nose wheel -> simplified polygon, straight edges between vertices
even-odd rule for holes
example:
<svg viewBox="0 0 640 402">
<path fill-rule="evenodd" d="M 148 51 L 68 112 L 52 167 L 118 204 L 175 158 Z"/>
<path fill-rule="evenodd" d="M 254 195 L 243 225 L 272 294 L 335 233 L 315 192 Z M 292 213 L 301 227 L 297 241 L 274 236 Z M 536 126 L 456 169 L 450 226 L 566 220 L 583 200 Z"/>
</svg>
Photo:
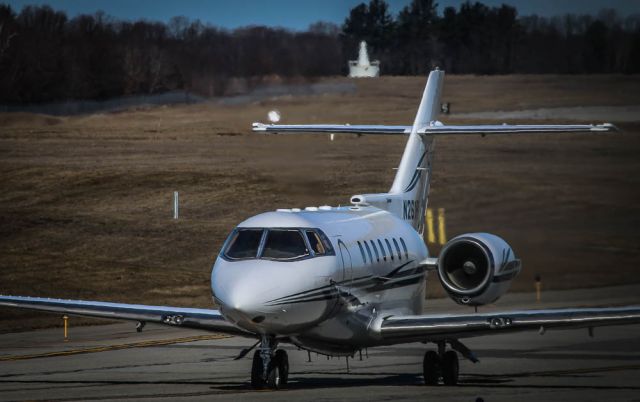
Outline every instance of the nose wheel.
<svg viewBox="0 0 640 402">
<path fill-rule="evenodd" d="M 263 361 L 260 355 L 260 351 L 255 351 L 253 357 L 251 375 L 251 386 L 255 389 L 262 389 L 265 385 L 265 381 L 263 377 Z"/>
<path fill-rule="evenodd" d="M 278 369 L 279 374 L 280 378 L 280 384 L 279 382 L 280 387 L 286 387 L 288 381 L 289 367 L 288 356 L 285 350 L 280 349 L 275 352 L 275 365 Z"/>
<path fill-rule="evenodd" d="M 426 351 L 423 362 L 423 372 L 425 384 L 430 386 L 437 385 L 441 377 L 444 385 L 450 386 L 457 385 L 459 374 L 459 362 L 457 352 L 450 350 L 438 355 L 435 351 Z"/>
<path fill-rule="evenodd" d="M 251 384 L 254 389 L 261 389 L 265 388 L 278 389 L 285 387 L 288 383 L 289 365 L 287 352 L 281 349 L 275 350 L 277 344 L 273 338 L 264 337 L 262 341 L 259 349 L 254 352 L 252 364 L 251 377 Z"/>
</svg>

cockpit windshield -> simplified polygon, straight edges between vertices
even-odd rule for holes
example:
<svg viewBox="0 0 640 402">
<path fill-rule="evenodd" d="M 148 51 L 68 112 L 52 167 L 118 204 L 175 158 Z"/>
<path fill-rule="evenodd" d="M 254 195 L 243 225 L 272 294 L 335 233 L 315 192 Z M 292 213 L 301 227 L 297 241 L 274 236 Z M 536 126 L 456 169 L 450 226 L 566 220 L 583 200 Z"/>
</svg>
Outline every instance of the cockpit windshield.
<svg viewBox="0 0 640 402">
<path fill-rule="evenodd" d="M 271 229 L 268 232 L 261 258 L 281 260 L 288 260 L 303 257 L 309 255 L 309 251 L 301 234 L 298 230 L 275 230 Z"/>
<path fill-rule="evenodd" d="M 226 251 L 227 256 L 232 259 L 256 258 L 263 233 L 263 229 L 241 229 L 232 233 L 232 238 Z"/>
<path fill-rule="evenodd" d="M 324 233 L 318 229 L 282 228 L 237 228 L 229 237 L 223 256 L 231 260 L 263 258 L 271 260 L 288 261 L 326 255 L 335 255 L 332 245 Z"/>
</svg>

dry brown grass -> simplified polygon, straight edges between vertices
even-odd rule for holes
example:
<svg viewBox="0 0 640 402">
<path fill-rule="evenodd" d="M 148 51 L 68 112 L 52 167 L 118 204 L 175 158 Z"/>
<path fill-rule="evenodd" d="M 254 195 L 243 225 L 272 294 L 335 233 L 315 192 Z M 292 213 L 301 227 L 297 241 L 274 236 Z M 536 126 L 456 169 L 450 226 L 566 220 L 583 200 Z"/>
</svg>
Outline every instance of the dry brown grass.
<svg viewBox="0 0 640 402">
<path fill-rule="evenodd" d="M 211 265 L 227 233 L 239 222 L 254 214 L 274 208 L 345 203 L 352 194 L 387 190 L 404 146 L 404 139 L 385 137 L 339 137 L 331 143 L 326 136 L 262 136 L 250 134 L 250 122 L 264 120 L 267 110 L 278 108 L 287 122 L 411 123 L 424 83 L 423 77 L 386 77 L 376 80 L 359 80 L 354 94 L 285 98 L 240 106 L 200 105 L 165 107 L 77 117 L 55 117 L 20 114 L 0 114 L 0 293 L 204 307 L 212 306 L 208 282 Z M 505 237 L 524 261 L 524 271 L 514 284 L 515 291 L 531 291 L 533 275 L 541 273 L 546 288 L 568 288 L 638 282 L 640 207 L 640 125 L 626 125 L 624 134 L 467 138 L 451 137 L 438 140 L 430 205 L 447 209 L 448 235 L 483 229 Z M 516 76 L 492 77 L 448 76 L 444 96 L 456 112 L 465 112 L 558 106 L 640 104 L 640 76 Z M 47 326 L 60 318 L 21 312 L 3 314 L 2 330 Z M 171 199 L 173 190 L 181 191 L 181 220 L 172 221 Z M 437 282 L 432 280 L 430 295 L 441 295 Z"/>
</svg>

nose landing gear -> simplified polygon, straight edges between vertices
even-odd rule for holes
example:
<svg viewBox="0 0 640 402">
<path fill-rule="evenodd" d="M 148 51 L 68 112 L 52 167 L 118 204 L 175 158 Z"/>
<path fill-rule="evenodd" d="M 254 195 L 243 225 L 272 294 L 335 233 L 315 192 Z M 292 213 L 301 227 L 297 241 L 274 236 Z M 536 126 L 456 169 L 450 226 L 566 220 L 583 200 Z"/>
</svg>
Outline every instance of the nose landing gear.
<svg viewBox="0 0 640 402">
<path fill-rule="evenodd" d="M 263 336 L 259 349 L 254 352 L 251 373 L 251 384 L 254 389 L 270 388 L 271 389 L 279 389 L 285 387 L 288 381 L 289 367 L 287 352 L 281 349 L 276 350 L 277 346 L 277 342 L 273 337 Z"/>
</svg>

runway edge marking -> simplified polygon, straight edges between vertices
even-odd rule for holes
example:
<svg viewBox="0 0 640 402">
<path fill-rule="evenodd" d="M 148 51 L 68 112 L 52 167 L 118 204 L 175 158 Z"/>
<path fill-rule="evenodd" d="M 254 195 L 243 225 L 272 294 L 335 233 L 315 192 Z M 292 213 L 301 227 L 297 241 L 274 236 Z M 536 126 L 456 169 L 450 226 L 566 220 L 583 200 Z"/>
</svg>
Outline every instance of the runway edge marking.
<svg viewBox="0 0 640 402">
<path fill-rule="evenodd" d="M 185 343 L 207 340 L 214 340 L 230 338 L 230 335 L 216 334 L 218 335 L 203 335 L 170 339 L 146 341 L 97 347 L 77 349 L 44 353 L 21 355 L 10 355 L 0 357 L 0 361 L 13 361 L 52 357 L 58 357 L 82 354 L 94 353 L 135 348 L 170 345 L 170 344 Z"/>
</svg>

